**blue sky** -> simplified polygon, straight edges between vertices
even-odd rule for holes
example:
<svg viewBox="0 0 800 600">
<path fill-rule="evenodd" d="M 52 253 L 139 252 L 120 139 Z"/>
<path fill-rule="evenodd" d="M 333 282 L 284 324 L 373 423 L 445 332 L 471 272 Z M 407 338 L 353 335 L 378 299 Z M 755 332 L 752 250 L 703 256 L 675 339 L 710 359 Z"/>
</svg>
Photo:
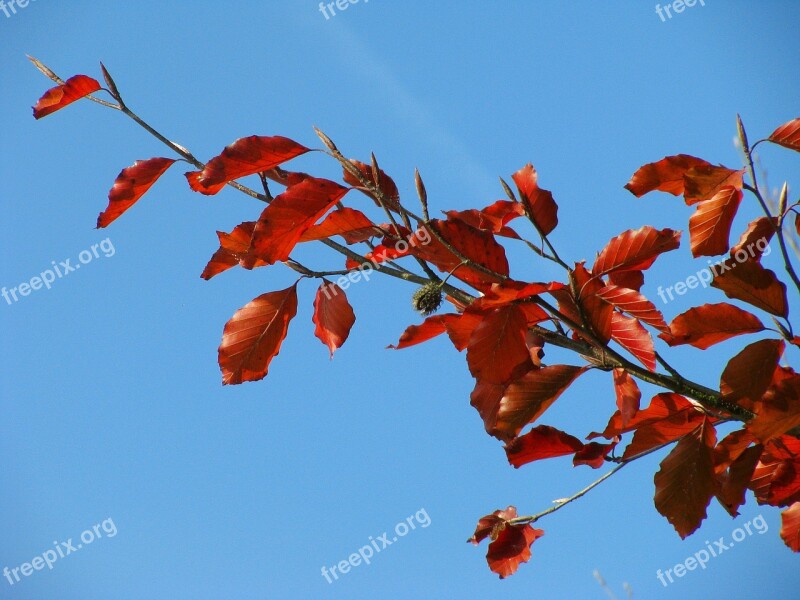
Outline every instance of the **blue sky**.
<svg viewBox="0 0 800 600">
<path fill-rule="evenodd" d="M 517 575 L 501 582 L 485 567 L 484 550 L 464 543 L 481 515 L 512 503 L 530 514 L 583 487 L 601 473 L 554 459 L 514 471 L 469 404 L 471 381 L 464 360 L 444 338 L 400 353 L 383 349 L 420 318 L 410 309 L 411 286 L 378 278 L 347 290 L 358 319 L 350 338 L 331 363 L 311 324 L 312 282 L 301 282 L 299 312 L 266 381 L 223 389 L 215 360 L 223 323 L 258 294 L 290 286 L 296 277 L 287 267 L 228 272 L 207 283 L 198 276 L 216 247 L 215 233 L 257 216 L 260 206 L 231 189 L 209 198 L 190 193 L 178 169 L 167 174 L 136 207 L 103 232 L 93 228 L 117 172 L 139 159 L 165 155 L 166 150 L 119 114 L 86 101 L 36 123 L 29 108 L 50 84 L 24 58 L 34 54 L 63 76 L 82 73 L 97 77 L 103 60 L 133 109 L 170 137 L 207 159 L 241 136 L 279 134 L 317 145 L 312 126 L 320 126 L 350 156 L 366 159 L 373 149 L 406 198 L 413 198 L 413 168 L 420 167 L 435 210 L 484 206 L 502 197 L 497 181 L 531 161 L 560 205 L 560 225 L 551 238 L 569 260 L 591 259 L 613 235 L 644 224 L 685 230 L 691 210 L 680 199 L 658 194 L 638 200 L 621 187 L 639 165 L 682 151 L 733 167 L 739 160 L 733 141 L 737 111 L 756 140 L 778 125 L 800 115 L 798 4 L 790 0 L 758 2 L 708 0 L 662 22 L 649 2 L 360 2 L 326 21 L 315 2 L 97 2 L 36 0 L 7 18 L 0 12 L 2 286 L 12 287 L 108 238 L 114 252 L 100 252 L 77 271 L 11 305 L 0 300 L 2 339 L 0 567 L 15 567 L 111 518 L 116 530 L 12 586 L 0 578 L 0 599 L 266 598 L 605 598 L 591 571 L 598 568 L 620 599 L 627 581 L 637 598 L 782 597 L 800 584 L 796 558 L 778 539 L 779 512 L 747 501 L 740 522 L 762 515 L 770 530 L 752 536 L 665 589 L 655 576 L 740 526 L 714 504 L 702 529 L 683 543 L 653 506 L 653 476 L 663 452 L 630 465 L 587 497 L 539 523 L 547 531 Z M 582 378 L 542 420 L 580 436 L 603 427 L 615 406 L 610 376 L 595 372 Z M 422 509 L 431 520 L 330 585 L 320 573 Z M 702 354 L 690 347 L 671 354 L 684 373 L 712 386 L 740 343 L 732 340 Z M 706 263 L 692 261 L 686 244 L 653 267 L 644 290 L 658 303 L 655 288 L 684 279 Z M 798 190 L 798 154 L 762 146 L 772 188 L 786 179 Z M 514 276 L 542 280 L 559 275 L 515 246 L 509 249 Z M 698 303 L 722 301 L 722 295 L 697 289 L 662 308 L 669 319 Z M 340 260 L 315 245 L 297 255 L 315 266 L 339 268 Z M 333 178 L 336 168 L 318 155 L 297 159 L 296 167 Z M 758 213 L 748 198 L 734 227 L 736 234 Z M 554 350 L 548 360 L 577 361 Z"/>
</svg>

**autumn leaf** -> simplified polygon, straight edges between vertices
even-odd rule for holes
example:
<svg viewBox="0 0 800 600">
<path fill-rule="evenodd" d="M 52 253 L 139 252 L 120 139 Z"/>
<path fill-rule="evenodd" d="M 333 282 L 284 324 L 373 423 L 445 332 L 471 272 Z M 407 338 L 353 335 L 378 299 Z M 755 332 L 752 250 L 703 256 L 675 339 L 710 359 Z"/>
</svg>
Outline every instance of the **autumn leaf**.
<svg viewBox="0 0 800 600">
<path fill-rule="evenodd" d="M 795 552 L 800 552 L 800 501 L 794 503 L 791 507 L 785 510 L 781 513 L 782 527 L 780 533 L 781 537 L 786 545 Z M 800 148 L 800 141 L 798 145 Z"/>
<path fill-rule="evenodd" d="M 558 223 L 558 207 L 551 193 L 538 187 L 538 174 L 530 163 L 511 176 L 518 188 L 522 202 L 530 218 L 542 235 L 547 235 L 554 230 Z"/>
<path fill-rule="evenodd" d="M 583 448 L 576 452 L 573 458 L 573 466 L 580 466 L 585 465 L 595 469 L 601 468 L 606 462 L 606 458 L 616 446 L 619 442 L 619 438 L 615 438 L 612 442 L 607 444 L 603 444 L 596 442 L 591 442 L 583 446 Z"/>
<path fill-rule="evenodd" d="M 736 258 L 740 262 L 744 262 L 747 258 L 739 259 L 739 252 L 743 252 L 758 261 L 775 233 L 777 224 L 777 218 L 760 217 L 751 222 L 740 238 L 736 245 L 731 248 L 731 256 Z"/>
<path fill-rule="evenodd" d="M 657 367 L 653 340 L 649 332 L 635 319 L 615 312 L 612 316 L 612 322 L 611 338 L 632 354 L 649 370 L 655 372 Z"/>
<path fill-rule="evenodd" d="M 61 109 L 76 101 L 101 89 L 100 83 L 93 78 L 83 75 L 77 75 L 70 78 L 64 83 L 47 90 L 37 103 L 33 108 L 33 115 L 37 120 Z"/>
<path fill-rule="evenodd" d="M 762 446 L 753 446 L 746 449 L 735 459 L 727 470 L 717 475 L 718 489 L 716 496 L 719 502 L 733 518 L 739 515 L 738 509 L 745 501 L 746 490 L 762 452 Z"/>
<path fill-rule="evenodd" d="M 788 317 L 788 305 L 786 295 L 786 286 L 778 279 L 773 271 L 765 268 L 757 261 L 751 260 L 740 263 L 728 258 L 725 262 L 714 266 L 715 275 L 710 286 L 720 289 L 730 298 L 741 300 L 777 316 Z"/>
<path fill-rule="evenodd" d="M 496 383 L 506 383 L 519 374 L 520 370 L 530 366 L 530 358 L 525 341 L 525 335 L 527 328 L 527 320 L 519 307 L 513 305 L 495 309 L 485 317 L 472 333 L 467 350 L 467 362 L 471 373 L 476 379 Z"/>
<path fill-rule="evenodd" d="M 776 368 L 774 372 L 772 382 L 763 397 L 756 403 L 754 410 L 756 417 L 747 423 L 746 427 L 757 438 L 762 442 L 767 442 L 782 435 L 800 425 L 800 376 L 789 368 Z"/>
<path fill-rule="evenodd" d="M 713 465 L 713 449 L 716 443 L 716 434 L 713 426 L 707 418 L 691 433 L 684 436 L 662 462 L 654 480 L 656 489 L 655 505 L 659 513 L 666 517 L 681 537 L 685 538 L 699 528 L 700 524 L 706 517 L 706 509 L 715 491 L 715 483 Z"/>
<path fill-rule="evenodd" d="M 287 334 L 289 323 L 296 313 L 297 307 L 296 284 L 284 290 L 263 294 L 237 311 L 225 326 L 219 352 L 219 363 L 223 377 L 223 384 L 239 384 L 246 381 L 256 381 L 262 379 L 267 375 L 270 362 L 279 353 L 280 347 Z"/>
<path fill-rule="evenodd" d="M 256 223 L 252 220 L 238 225 L 229 233 L 218 231 L 217 233 L 220 243 L 220 247 L 211 258 L 201 275 L 203 279 L 207 280 L 239 264 L 247 264 L 254 268 L 267 265 L 267 263 L 251 255 L 251 242 Z"/>
<path fill-rule="evenodd" d="M 705 304 L 691 309 L 675 318 L 670 324 L 669 332 L 658 335 L 671 346 L 688 344 L 700 349 L 704 350 L 713 345 L 739 335 L 759 332 L 764 330 L 764 324 L 754 315 L 728 303 Z"/>
<path fill-rule="evenodd" d="M 717 445 L 714 450 L 714 458 L 715 472 L 719 474 L 727 469 L 744 451 L 749 446 L 753 443 L 754 438 L 750 432 L 745 429 L 740 429 L 730 433 L 722 440 Z"/>
<path fill-rule="evenodd" d="M 208 195 L 214 195 L 228 182 L 250 175 L 270 170 L 310 150 L 306 147 L 290 139 L 280 136 L 250 136 L 239 139 L 224 149 L 221 154 L 211 159 L 197 176 L 191 177 L 187 174 L 192 189 Z"/>
<path fill-rule="evenodd" d="M 582 263 L 576 263 L 572 276 L 578 296 L 577 302 L 570 289 L 555 288 L 550 292 L 558 300 L 560 312 L 566 316 L 580 327 L 586 324 L 597 339 L 605 343 L 611 339 L 612 331 L 612 315 L 614 311 L 614 306 L 597 294 L 605 287 L 602 279 L 596 277 L 586 269 Z M 582 335 L 587 341 L 594 342 L 590 336 Z M 581 331 L 576 331 L 576 335 L 581 335 Z"/>
<path fill-rule="evenodd" d="M 751 411 L 756 402 L 760 400 L 769 386 L 784 350 L 786 344 L 781 340 L 766 339 L 750 344 L 729 361 L 721 376 L 720 388 L 722 399 Z"/>
<path fill-rule="evenodd" d="M 506 445 L 505 449 L 509 463 L 516 468 L 534 461 L 572 454 L 582 449 L 584 445 L 580 440 L 553 427 L 543 425 L 539 425 L 521 437 L 515 438 Z"/>
<path fill-rule="evenodd" d="M 335 351 L 342 346 L 347 339 L 351 329 L 355 322 L 356 318 L 352 308 L 347 299 L 345 292 L 336 284 L 324 280 L 317 292 L 314 303 L 314 309 L 312 320 L 315 325 L 315 336 L 329 348 L 331 360 Z"/>
<path fill-rule="evenodd" d="M 252 243 L 254 255 L 268 264 L 286 260 L 303 234 L 347 193 L 348 189 L 326 179 L 308 178 L 278 196 L 264 209 L 255 227 Z"/>
<path fill-rule="evenodd" d="M 769 136 L 768 140 L 774 143 L 796 151 L 800 151 L 800 118 L 796 118 L 780 126 Z"/>
<path fill-rule="evenodd" d="M 621 421 L 622 427 L 627 426 L 630 421 L 635 417 L 640 407 L 641 391 L 633 378 L 625 369 L 619 368 L 613 369 L 613 380 L 618 409 L 621 416 Z"/>
<path fill-rule="evenodd" d="M 525 376 L 507 386 L 497 405 L 494 434 L 501 439 L 510 439 L 518 435 L 522 428 L 538 419 L 574 381 L 587 368 L 567 365 L 554 365 L 530 370 Z"/>
<path fill-rule="evenodd" d="M 608 285 L 596 291 L 598 296 L 621 311 L 635 318 L 643 324 L 647 324 L 663 332 L 669 330 L 662 314 L 644 295 L 635 290 L 612 285 Z"/>
<path fill-rule="evenodd" d="M 657 426 L 662 422 L 670 420 L 677 422 L 686 422 L 698 419 L 702 420 L 703 414 L 690 402 L 678 393 L 666 392 L 655 395 L 646 409 L 640 410 L 625 423 L 620 411 L 616 411 L 609 421 L 603 433 L 591 433 L 587 439 L 592 439 L 602 436 L 608 439 L 648 426 Z"/>
<path fill-rule="evenodd" d="M 330 213 L 320 224 L 312 226 L 301 235 L 299 242 L 305 242 L 319 240 L 341 235 L 349 245 L 365 241 L 381 233 L 376 225 L 371 222 L 369 218 L 360 211 L 350 208 L 344 207 Z"/>
<path fill-rule="evenodd" d="M 753 492 L 759 504 L 782 507 L 789 506 L 796 502 L 800 501 L 800 441 L 793 437 L 782 436 L 768 442 L 765 446 L 748 486 Z"/>
<path fill-rule="evenodd" d="M 645 165 L 638 169 L 624 187 L 638 197 L 655 190 L 666 192 L 678 196 L 684 193 L 684 177 L 687 171 L 693 167 L 709 165 L 705 160 L 688 155 L 682 154 L 666 157 L 659 161 Z"/>
<path fill-rule="evenodd" d="M 636 230 L 629 230 L 612 239 L 600 253 L 596 259 L 592 271 L 593 275 L 598 276 L 614 271 L 622 271 L 631 270 L 636 271 L 645 270 L 650 267 L 660 254 L 679 248 L 680 241 L 680 233 L 669 229 L 658 230 L 650 226 L 644 226 Z"/>
<path fill-rule="evenodd" d="M 743 196 L 742 191 L 729 186 L 723 188 L 711 198 L 699 203 L 695 213 L 690 217 L 689 226 L 691 246 L 691 250 L 694 257 L 719 255 L 728 251 L 730 230 Z"/>
<path fill-rule="evenodd" d="M 519 235 L 506 224 L 516 218 L 525 215 L 525 210 L 522 204 L 514 201 L 500 200 L 481 210 L 473 209 L 461 211 L 445 211 L 449 220 L 458 219 L 477 229 L 488 231 L 495 234 L 510 238 L 519 239 Z"/>
<path fill-rule="evenodd" d="M 743 186 L 743 179 L 744 169 L 738 170 L 732 170 L 722 166 L 706 165 L 698 165 L 688 170 L 684 176 L 685 184 L 684 197 L 687 205 L 691 205 L 708 200 L 715 196 L 725 187 L 732 187 L 737 190 L 741 190 Z"/>
<path fill-rule="evenodd" d="M 382 169 L 378 169 L 380 186 L 379 187 L 387 201 L 387 207 L 396 212 L 398 211 L 399 192 L 395 182 Z M 361 191 L 375 201 L 376 205 L 381 205 L 377 197 L 370 190 L 363 188 L 361 183 L 358 178 L 347 169 L 343 167 L 343 178 L 346 183 Z M 374 185 L 375 179 L 373 167 L 357 160 L 351 159 L 350 161 L 368 181 Z"/>
<path fill-rule="evenodd" d="M 123 169 L 117 177 L 108 195 L 109 203 L 105 211 L 100 214 L 97 220 L 97 228 L 105 228 L 136 203 L 176 160 L 158 157 L 136 162 L 131 166 Z"/>
<path fill-rule="evenodd" d="M 443 315 L 434 315 L 425 319 L 421 324 L 409 326 L 401 335 L 398 344 L 387 346 L 391 349 L 402 349 L 422 343 L 431 339 L 445 332 L 446 328 L 443 319 Z"/>
<path fill-rule="evenodd" d="M 501 579 L 509 576 L 516 572 L 520 564 L 528 561 L 531 556 L 530 548 L 534 541 L 544 535 L 544 530 L 535 529 L 527 524 L 514 525 L 508 522 L 518 517 L 515 507 L 510 506 L 505 510 L 499 510 L 480 519 L 474 534 L 467 542 L 477 545 L 483 540 L 487 538 L 491 539 L 486 558 L 490 569 L 499 575 Z"/>
</svg>

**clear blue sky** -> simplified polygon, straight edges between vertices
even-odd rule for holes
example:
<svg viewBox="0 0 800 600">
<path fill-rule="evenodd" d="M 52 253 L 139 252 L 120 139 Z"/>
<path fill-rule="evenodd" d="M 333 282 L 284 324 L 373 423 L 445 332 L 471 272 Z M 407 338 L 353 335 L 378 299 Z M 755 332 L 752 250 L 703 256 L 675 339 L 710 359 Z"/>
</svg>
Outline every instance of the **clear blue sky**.
<svg viewBox="0 0 800 600">
<path fill-rule="evenodd" d="M 639 165 L 680 151 L 736 166 L 735 114 L 740 111 L 754 140 L 800 113 L 798 2 L 709 0 L 661 22 L 651 2 L 482 2 L 362 1 L 326 21 L 314 0 L 262 2 L 61 2 L 38 0 L 0 20 L 0 199 L 3 254 L 0 286 L 13 286 L 109 237 L 114 250 L 12 305 L 1 300 L 0 567 L 14 568 L 110 517 L 117 530 L 12 586 L 0 578 L 0 598 L 15 600 L 346 598 L 605 598 L 591 571 L 599 569 L 620 598 L 626 580 L 640 599 L 785 597 L 800 584 L 798 560 L 778 539 L 779 513 L 747 499 L 741 522 L 763 514 L 770 531 L 750 538 L 664 589 L 655 571 L 671 567 L 738 526 L 715 503 L 701 531 L 683 542 L 653 507 L 653 475 L 663 454 L 633 464 L 584 499 L 544 520 L 531 562 L 505 582 L 489 572 L 481 549 L 465 543 L 480 516 L 510 503 L 531 514 L 578 490 L 601 473 L 556 460 L 513 470 L 498 442 L 487 436 L 468 400 L 472 382 L 463 359 L 444 338 L 401 353 L 383 349 L 419 318 L 410 310 L 410 286 L 382 279 L 354 285 L 348 293 L 359 317 L 351 337 L 332 362 L 312 331 L 313 283 L 301 283 L 300 310 L 267 381 L 223 389 L 215 359 L 223 325 L 236 309 L 263 292 L 285 288 L 295 280 L 286 267 L 228 272 L 207 283 L 198 277 L 216 246 L 215 231 L 255 217 L 261 207 L 231 189 L 209 199 L 189 192 L 178 168 L 166 175 L 140 204 L 103 232 L 93 228 L 117 172 L 137 159 L 165 155 L 166 150 L 120 115 L 87 101 L 35 123 L 29 108 L 50 84 L 24 58 L 34 54 L 64 76 L 82 72 L 97 77 L 102 59 L 136 112 L 205 159 L 240 136 L 281 134 L 315 145 L 312 124 L 323 128 L 348 155 L 365 159 L 372 149 L 407 197 L 413 197 L 413 167 L 421 168 L 435 209 L 481 207 L 503 196 L 496 181 L 531 160 L 560 205 L 560 226 L 551 238 L 570 260 L 590 259 L 616 233 L 645 224 L 684 229 L 692 209 L 664 194 L 637 200 L 621 187 Z M 610 376 L 593 373 L 582 378 L 542 421 L 581 436 L 604 426 L 615 406 Z M 332 566 L 423 508 L 430 522 L 331 584 L 320 573 L 322 565 Z M 740 344 L 733 340 L 706 353 L 684 348 L 672 356 L 687 374 L 711 385 Z M 687 244 L 654 266 L 644 292 L 684 279 L 705 264 L 691 262 Z M 773 187 L 787 177 L 797 191 L 800 156 L 775 148 L 763 148 Z M 546 279 L 556 274 L 516 248 L 509 252 L 517 278 Z M 698 290 L 663 308 L 668 318 L 723 295 Z M 337 267 L 340 260 L 317 246 L 302 250 L 304 262 Z M 297 167 L 333 177 L 337 170 L 317 156 L 298 160 Z M 757 212 L 748 199 L 735 226 L 736 235 Z M 576 361 L 553 350 L 548 360 Z"/>
</svg>

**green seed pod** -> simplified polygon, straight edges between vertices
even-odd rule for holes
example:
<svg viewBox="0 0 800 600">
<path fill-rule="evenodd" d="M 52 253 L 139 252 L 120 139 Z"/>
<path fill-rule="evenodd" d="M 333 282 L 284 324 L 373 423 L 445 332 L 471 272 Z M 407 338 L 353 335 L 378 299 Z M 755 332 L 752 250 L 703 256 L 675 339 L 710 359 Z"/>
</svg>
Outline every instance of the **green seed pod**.
<svg viewBox="0 0 800 600">
<path fill-rule="evenodd" d="M 424 316 L 428 316 L 436 311 L 442 303 L 443 297 L 440 284 L 431 282 L 419 288 L 414 294 L 412 298 L 412 304 L 413 308 Z"/>
</svg>

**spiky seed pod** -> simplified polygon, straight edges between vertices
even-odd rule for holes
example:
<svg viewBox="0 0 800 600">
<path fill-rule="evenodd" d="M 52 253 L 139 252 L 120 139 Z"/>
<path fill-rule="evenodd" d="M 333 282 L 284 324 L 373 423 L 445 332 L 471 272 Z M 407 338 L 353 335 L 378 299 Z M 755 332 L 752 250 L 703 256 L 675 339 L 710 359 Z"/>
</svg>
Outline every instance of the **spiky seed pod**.
<svg viewBox="0 0 800 600">
<path fill-rule="evenodd" d="M 443 300 L 441 286 L 439 283 L 429 282 L 415 291 L 412 298 L 412 305 L 414 309 L 424 316 L 428 316 L 435 312 L 440 306 Z"/>
</svg>

